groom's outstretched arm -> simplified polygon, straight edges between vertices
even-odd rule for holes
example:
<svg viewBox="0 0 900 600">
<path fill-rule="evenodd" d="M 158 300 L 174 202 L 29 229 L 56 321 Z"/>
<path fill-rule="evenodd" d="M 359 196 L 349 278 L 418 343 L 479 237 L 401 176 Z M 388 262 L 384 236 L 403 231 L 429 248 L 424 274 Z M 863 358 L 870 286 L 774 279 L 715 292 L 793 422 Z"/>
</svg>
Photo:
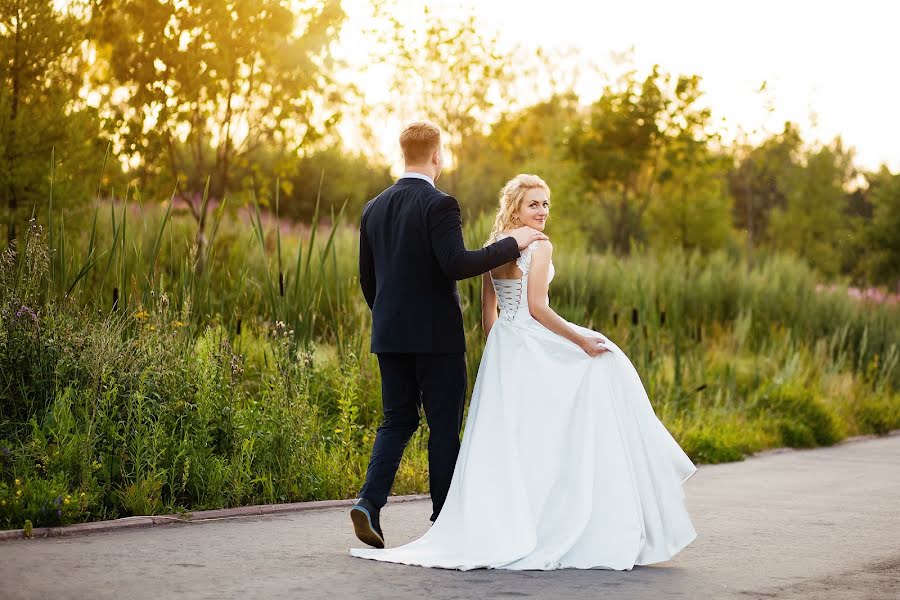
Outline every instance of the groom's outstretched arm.
<svg viewBox="0 0 900 600">
<path fill-rule="evenodd" d="M 365 210 L 362 216 L 360 228 L 359 253 L 359 281 L 366 301 L 370 309 L 373 309 L 376 293 L 376 280 L 374 259 L 365 228 L 366 216 Z"/>
<path fill-rule="evenodd" d="M 454 197 L 443 195 L 432 202 L 429 213 L 429 225 L 432 248 L 442 269 L 448 277 L 458 280 L 476 276 L 516 259 L 520 254 L 517 242 L 512 238 L 506 238 L 480 249 L 470 251 L 465 248 L 463 237 L 460 206 Z"/>
</svg>

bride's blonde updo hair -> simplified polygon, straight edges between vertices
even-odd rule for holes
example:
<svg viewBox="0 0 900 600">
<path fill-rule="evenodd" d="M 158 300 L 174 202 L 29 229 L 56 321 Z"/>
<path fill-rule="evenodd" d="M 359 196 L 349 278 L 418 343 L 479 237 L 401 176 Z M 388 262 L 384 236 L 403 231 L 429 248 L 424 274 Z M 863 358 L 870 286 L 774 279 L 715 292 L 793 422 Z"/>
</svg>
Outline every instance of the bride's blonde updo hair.
<svg viewBox="0 0 900 600">
<path fill-rule="evenodd" d="M 513 220 L 513 215 L 518 209 L 528 191 L 534 189 L 541 189 L 545 191 L 549 200 L 551 193 L 549 187 L 543 179 L 536 175 L 530 174 L 518 174 L 505 184 L 499 193 L 499 205 L 494 224 L 487 243 L 493 243 L 500 233 L 515 227 Z"/>
</svg>

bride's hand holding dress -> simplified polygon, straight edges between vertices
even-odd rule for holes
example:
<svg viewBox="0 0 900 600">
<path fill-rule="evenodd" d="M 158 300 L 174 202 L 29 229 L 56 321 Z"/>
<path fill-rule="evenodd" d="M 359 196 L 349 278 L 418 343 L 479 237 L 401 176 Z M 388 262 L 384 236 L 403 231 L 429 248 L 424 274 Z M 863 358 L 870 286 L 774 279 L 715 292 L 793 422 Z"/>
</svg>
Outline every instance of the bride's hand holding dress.
<svg viewBox="0 0 900 600">
<path fill-rule="evenodd" d="M 530 313 L 541 325 L 576 344 L 589 355 L 593 357 L 608 352 L 608 348 L 604 345 L 605 340 L 601 337 L 590 335 L 583 335 L 574 329 L 550 307 L 548 294 L 550 279 L 550 268 L 553 248 L 551 241 L 538 241 L 532 255 L 527 294 L 528 305 Z"/>
</svg>

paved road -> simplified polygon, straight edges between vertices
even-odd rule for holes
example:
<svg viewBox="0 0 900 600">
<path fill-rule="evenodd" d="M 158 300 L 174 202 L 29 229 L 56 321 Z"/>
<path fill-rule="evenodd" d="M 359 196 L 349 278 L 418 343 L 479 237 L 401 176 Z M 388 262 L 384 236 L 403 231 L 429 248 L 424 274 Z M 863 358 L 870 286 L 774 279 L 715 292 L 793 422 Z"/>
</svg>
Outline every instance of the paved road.
<svg viewBox="0 0 900 600">
<path fill-rule="evenodd" d="M 78 537 L 14 541 L 0 544 L 0 597 L 5 598 L 389 598 L 393 599 L 526 598 L 656 599 L 783 598 L 894 600 L 900 598 L 900 435 L 817 450 L 776 453 L 726 465 L 704 466 L 686 485 L 689 507 L 699 537 L 671 562 L 620 573 L 605 570 L 538 572 L 470 571 L 466 573 L 363 561 L 346 555 L 347 548 L 356 544 L 345 509 L 316 511 L 129 530 Z M 417 538 L 428 522 L 429 502 L 388 504 L 382 518 L 390 545 Z"/>
</svg>

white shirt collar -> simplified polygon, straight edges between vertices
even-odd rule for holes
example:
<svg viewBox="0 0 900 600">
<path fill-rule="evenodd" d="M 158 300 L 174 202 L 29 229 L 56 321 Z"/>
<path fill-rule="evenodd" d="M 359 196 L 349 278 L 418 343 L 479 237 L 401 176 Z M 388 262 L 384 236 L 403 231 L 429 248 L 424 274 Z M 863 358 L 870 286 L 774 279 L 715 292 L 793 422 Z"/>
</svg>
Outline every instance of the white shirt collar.
<svg viewBox="0 0 900 600">
<path fill-rule="evenodd" d="M 424 180 L 431 184 L 434 188 L 435 186 L 434 180 L 430 177 L 424 174 L 416 172 L 404 172 L 399 178 L 415 178 Z"/>
</svg>

